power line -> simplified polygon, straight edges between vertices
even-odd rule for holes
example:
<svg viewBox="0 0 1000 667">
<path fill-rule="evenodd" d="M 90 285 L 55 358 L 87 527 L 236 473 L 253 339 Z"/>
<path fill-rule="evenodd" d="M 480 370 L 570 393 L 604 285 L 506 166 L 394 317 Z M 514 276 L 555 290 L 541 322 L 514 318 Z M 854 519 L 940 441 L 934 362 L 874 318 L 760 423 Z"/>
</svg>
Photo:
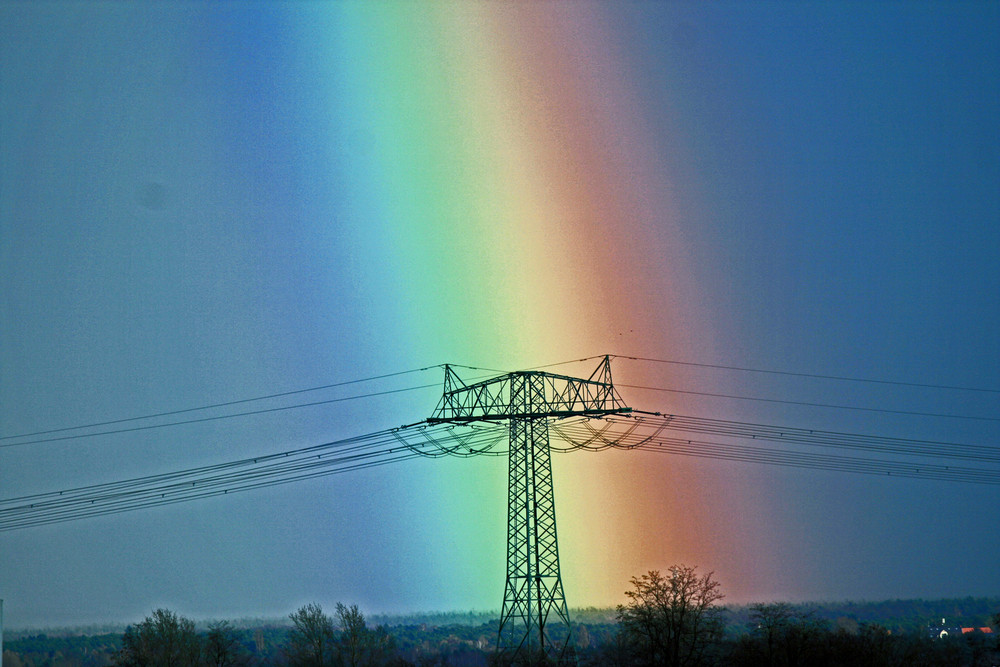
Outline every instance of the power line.
<svg viewBox="0 0 1000 667">
<path fill-rule="evenodd" d="M 0 443 L 0 448 L 55 442 L 98 436 L 133 432 L 263 414 L 316 406 L 438 387 L 439 383 L 434 383 L 330 399 L 221 415 L 126 428 L 37 439 L 11 443 Z M 85 429 L 89 427 L 127 422 L 210 409 L 221 406 L 233 405 L 312 391 L 423 371 L 444 366 L 441 365 L 344 382 L 250 399 L 245 399 L 212 405 L 98 423 L 36 432 L 35 435 Z M 0 440 L 27 437 L 33 434 L 25 434 L 20 436 L 4 436 Z M 489 376 L 476 376 L 469 381 L 475 381 Z"/>
<path fill-rule="evenodd" d="M 260 396 L 144 415 L 12 435 L 0 436 L 0 441 L 35 438 L 12 443 L 0 442 L 0 448 L 61 441 L 95 436 L 108 435 L 269 413 L 428 388 L 436 386 L 432 384 L 264 409 L 149 425 L 47 438 L 37 438 L 40 436 L 178 415 L 284 397 L 427 371 L 444 366 L 444 363 L 420 368 Z M 745 396 L 660 387 L 620 384 L 619 386 L 642 390 L 667 392 L 709 397 L 846 410 L 943 418 L 1000 422 L 1000 418 L 863 407 Z M 802 377 L 941 389 L 963 390 L 995 393 L 1000 391 L 991 389 L 931 384 L 792 372 L 622 355 L 610 355 L 620 359 Z M 534 370 L 588 361 L 604 355 L 586 357 L 537 366 Z M 457 364 L 450 364 L 455 367 L 499 373 L 506 372 L 498 369 Z"/>
<path fill-rule="evenodd" d="M 374 467 L 418 457 L 469 456 L 487 454 L 499 443 L 506 440 L 506 429 L 496 425 L 444 425 L 428 426 L 423 423 L 293 450 L 172 472 L 52 492 L 35 494 L 0 500 L 0 532 L 165 505 L 271 486 Z"/>
<path fill-rule="evenodd" d="M 951 459 L 962 458 L 956 449 L 929 451 L 926 446 L 940 443 L 911 440 L 908 448 L 901 444 L 892 450 L 882 446 L 880 437 L 817 431 L 811 433 L 832 438 L 825 442 L 797 441 L 801 444 L 859 450 L 871 454 L 893 453 L 905 457 L 900 459 L 835 455 L 781 448 L 770 448 L 754 445 L 712 441 L 664 435 L 664 431 L 674 427 L 669 416 L 639 416 L 614 416 L 603 419 L 601 428 L 594 428 L 589 420 L 573 420 L 553 427 L 553 431 L 573 448 L 599 450 L 610 448 L 643 450 L 687 456 L 811 469 L 870 474 L 966 483 L 1000 485 L 1000 469 L 958 465 Z M 989 461 L 1000 461 L 1000 448 L 980 448 L 989 450 Z M 753 429 L 774 429 L 782 427 L 764 427 L 736 422 L 725 422 Z M 743 433 L 739 438 L 757 440 L 751 433 Z M 963 447 L 950 442 L 953 447 Z"/>
<path fill-rule="evenodd" d="M 597 359 L 603 359 L 604 357 L 609 355 L 608 355 L 595 355 L 579 359 L 575 359 L 532 367 L 530 370 L 538 370 L 575 363 L 580 363 Z M 610 355 L 613 359 L 614 355 Z"/>
<path fill-rule="evenodd" d="M 643 357 L 637 357 L 622 355 L 610 355 L 614 358 L 658 363 L 738 371 L 819 379 L 889 385 L 951 390 L 991 393 L 1000 393 L 1000 389 L 938 384 L 909 382 L 833 375 L 816 374 L 786 371 L 751 368 L 726 365 L 690 362 Z"/>
<path fill-rule="evenodd" d="M 568 360 L 552 363 L 542 365 L 532 366 L 524 370 L 536 370 L 575 363 L 579 363 L 589 361 L 596 359 L 603 359 L 606 355 L 594 355 L 582 358 Z M 496 373 L 505 374 L 511 371 L 479 366 L 473 366 L 461 364 L 450 363 L 448 365 L 454 368 L 463 368 L 471 370 L 495 372 Z M 609 355 L 613 357 L 617 355 Z M 443 363 L 438 366 L 443 366 Z"/>
<path fill-rule="evenodd" d="M 387 431 L 377 433 L 353 437 L 292 450 L 246 458 L 228 462 L 191 468 L 165 473 L 145 476 L 128 480 L 77 487 L 54 492 L 22 496 L 0 500 L 0 507 L 13 502 L 32 501 L 49 497 L 63 498 L 71 495 L 85 493 L 94 489 L 126 488 L 132 486 L 150 483 L 157 483 L 191 475 L 198 475 L 225 469 L 267 462 L 295 455 L 311 454 L 331 448 L 363 442 L 380 436 Z"/>
<path fill-rule="evenodd" d="M 257 415 L 329 404 L 430 388 L 440 386 L 437 384 L 426 384 L 417 386 L 370 393 L 278 407 L 221 415 L 149 425 L 131 427 L 127 428 L 38 439 L 12 443 L 0 444 L 0 448 L 14 447 L 32 444 L 38 444 L 90 437 L 140 431 L 182 425 L 214 421 L 239 417 Z M 188 412 L 209 408 L 193 408 L 181 412 Z M 144 418 L 131 418 L 117 422 L 138 420 Z"/>
<path fill-rule="evenodd" d="M 14 435 L 0 436 L 0 440 L 5 440 L 31 437 L 75 430 L 98 427 L 194 412 L 283 397 L 333 388 L 426 371 L 443 366 L 438 365 L 385 374 L 302 389 L 286 391 L 257 397 L 234 400 L 196 407 L 186 408 L 140 416 L 116 419 L 74 426 L 64 427 Z"/>
<path fill-rule="evenodd" d="M 687 456 L 799 468 L 993 485 L 1000 484 L 1000 469 L 956 465 L 953 459 L 1000 462 L 1000 448 L 775 426 L 680 415 L 639 414 L 632 416 L 612 416 L 597 420 L 580 418 L 556 421 L 551 424 L 553 434 L 569 445 L 556 451 L 632 449 Z M 506 453 L 501 444 L 506 441 L 507 429 L 499 424 L 433 425 L 422 423 L 283 452 L 136 478 L 0 500 L 0 532 L 172 504 L 370 468 L 419 457 L 502 455 Z M 672 436 L 670 430 L 726 436 L 730 438 L 852 450 L 871 455 L 867 458 Z M 880 458 L 891 453 L 904 459 Z"/>
<path fill-rule="evenodd" d="M 944 457 L 1000 463 L 1000 447 L 871 435 L 867 435 L 791 427 L 755 424 L 746 422 L 677 415 L 660 415 L 663 428 L 667 429 L 779 442 L 787 442 L 826 447 L 835 447 L 936 457 Z"/>
<path fill-rule="evenodd" d="M 998 422 L 1000 417 L 993 417 L 867 407 L 737 395 L 720 393 L 616 383 L 617 387 L 684 394 L 714 398 L 719 398 L 832 409 L 926 417 Z M 608 355 L 613 358 L 629 360 L 760 373 L 842 381 L 951 390 L 960 390 L 987 393 L 1000 393 L 1000 390 L 963 386 L 934 384 L 817 374 L 751 368 L 714 364 L 621 355 Z M 601 358 L 605 355 L 596 355 L 588 357 L 532 367 L 531 371 Z M 496 369 L 450 364 L 455 367 L 503 373 L 507 372 Z"/>
<path fill-rule="evenodd" d="M 730 445 L 704 441 L 687 441 L 676 439 L 662 439 L 655 442 L 639 445 L 635 449 L 703 458 L 707 458 L 818 470 L 822 470 L 965 483 L 1000 485 L 1000 472 L 979 470 L 974 468 L 910 463 L 902 461 L 873 460 L 856 457 L 835 456 L 789 451 L 778 451 L 757 447 Z"/>
<path fill-rule="evenodd" d="M 990 417 L 952 414 L 948 413 L 936 413 L 855 406 L 851 406 L 769 398 L 742 396 L 738 395 L 675 389 L 662 387 L 655 387 L 615 383 L 616 386 L 642 390 L 676 393 L 699 396 L 771 403 L 856 411 L 928 417 L 983 421 L 1000 422 L 1000 417 Z"/>
</svg>

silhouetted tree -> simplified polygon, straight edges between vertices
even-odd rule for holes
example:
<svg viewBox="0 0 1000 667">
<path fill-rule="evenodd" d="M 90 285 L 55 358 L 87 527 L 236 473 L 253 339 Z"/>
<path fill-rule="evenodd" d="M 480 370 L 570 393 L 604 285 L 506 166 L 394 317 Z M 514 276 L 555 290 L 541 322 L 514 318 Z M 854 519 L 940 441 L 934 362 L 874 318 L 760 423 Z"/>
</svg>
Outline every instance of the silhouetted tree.
<svg viewBox="0 0 1000 667">
<path fill-rule="evenodd" d="M 198 665 L 200 656 L 200 643 L 191 620 L 178 616 L 169 610 L 158 609 L 137 625 L 128 627 L 123 638 L 123 647 L 115 659 L 116 664 L 126 667 L 194 667 Z"/>
<path fill-rule="evenodd" d="M 605 642 L 594 651 L 590 660 L 583 661 L 582 664 L 597 667 L 629 667 L 633 661 L 633 650 L 629 643 L 629 639 L 624 632 L 619 631 L 610 635 Z"/>
<path fill-rule="evenodd" d="M 356 605 L 348 607 L 338 602 L 336 609 L 340 627 L 340 634 L 337 643 L 342 663 L 348 667 L 361 667 L 367 635 L 366 621 Z"/>
<path fill-rule="evenodd" d="M 864 664 L 891 667 L 898 665 L 912 664 L 904 661 L 901 656 L 897 656 L 901 647 L 901 642 L 889 632 L 887 628 L 877 623 L 865 623 L 859 628 L 858 639 Z"/>
<path fill-rule="evenodd" d="M 825 625 L 814 618 L 812 613 L 784 602 L 751 604 L 749 622 L 750 634 L 742 640 L 735 661 L 741 664 L 748 664 L 780 667 L 811 664 L 817 653 L 823 650 L 823 643 L 827 637 Z"/>
<path fill-rule="evenodd" d="M 675 667 L 705 664 L 708 649 L 721 638 L 723 626 L 719 608 L 715 603 L 723 598 L 719 582 L 713 580 L 711 572 L 700 577 L 695 573 L 696 568 L 682 565 L 670 567 L 666 578 L 656 570 L 631 580 L 634 590 L 626 591 L 629 603 L 618 606 L 617 615 L 622 632 L 635 651 L 635 656 L 640 664 Z"/>
<path fill-rule="evenodd" d="M 339 602 L 336 607 L 340 630 L 336 643 L 341 664 L 345 667 L 374 667 L 385 664 L 390 660 L 394 651 L 394 642 L 384 626 L 380 625 L 373 630 L 368 629 L 365 618 L 356 605 L 346 606 Z"/>
<path fill-rule="evenodd" d="M 751 634 L 760 639 L 762 658 L 761 665 L 777 665 L 777 654 L 793 615 L 791 605 L 784 603 L 759 603 L 751 606 L 750 616 Z"/>
<path fill-rule="evenodd" d="M 246 664 L 247 657 L 234 630 L 227 621 L 220 621 L 210 625 L 205 640 L 203 653 L 204 657 L 203 663 L 210 667 L 231 667 Z"/>
<path fill-rule="evenodd" d="M 294 666 L 309 667 L 325 667 L 333 664 L 334 652 L 334 628 L 332 619 L 324 613 L 318 604 L 311 603 L 302 607 L 290 615 L 294 628 L 289 632 L 286 653 L 289 663 Z"/>
</svg>

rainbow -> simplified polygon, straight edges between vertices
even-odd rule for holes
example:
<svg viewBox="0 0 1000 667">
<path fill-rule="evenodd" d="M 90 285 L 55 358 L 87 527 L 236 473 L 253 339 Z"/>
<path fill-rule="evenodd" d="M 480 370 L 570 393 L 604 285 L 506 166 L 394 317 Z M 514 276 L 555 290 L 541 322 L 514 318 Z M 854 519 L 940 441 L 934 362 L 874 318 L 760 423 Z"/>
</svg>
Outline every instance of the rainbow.
<svg viewBox="0 0 1000 667">
<path fill-rule="evenodd" d="M 511 370 L 610 352 L 644 353 L 675 358 L 712 358 L 723 337 L 688 262 L 688 237 L 675 194 L 698 187 L 678 167 L 694 148 L 681 133 L 676 111 L 649 103 L 602 6 L 573 3 L 346 3 L 294 5 L 294 11 L 273 8 L 275 30 L 285 37 L 274 78 L 285 87 L 289 118 L 274 118 L 292 133 L 311 127 L 311 141 L 297 147 L 313 181 L 289 190 L 289 199 L 323 202 L 323 215 L 308 221 L 331 240 L 327 260 L 338 276 L 361 275 L 348 310 L 370 355 L 398 368 L 447 361 Z M 649 460 L 630 453 L 559 456 L 554 460 L 564 578 L 571 607 L 619 603 L 630 577 L 680 561 L 714 570 L 730 591 L 751 593 L 773 570 L 772 563 L 745 563 L 749 547 L 770 536 L 749 528 L 737 509 L 753 485 L 744 469 L 725 479 L 707 479 L 685 460 Z M 434 587 L 472 591 L 469 604 L 496 607 L 503 569 L 505 473 L 502 463 L 462 461 L 428 467 L 404 482 L 421 504 L 417 550 L 427 566 L 420 576 Z M 664 382 L 620 367 L 632 383 Z M 296 78 L 311 82 L 308 90 L 295 89 Z"/>
</svg>

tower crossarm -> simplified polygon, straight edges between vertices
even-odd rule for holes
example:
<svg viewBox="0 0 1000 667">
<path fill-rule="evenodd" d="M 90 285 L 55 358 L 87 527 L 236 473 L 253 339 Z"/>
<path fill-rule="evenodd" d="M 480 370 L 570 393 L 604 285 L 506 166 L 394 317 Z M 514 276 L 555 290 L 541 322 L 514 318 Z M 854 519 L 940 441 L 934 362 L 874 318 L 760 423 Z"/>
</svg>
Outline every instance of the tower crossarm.
<svg viewBox="0 0 1000 667">
<path fill-rule="evenodd" d="M 590 378 L 585 379 L 538 371 L 518 371 L 467 385 L 462 382 L 450 367 L 446 366 L 445 388 L 441 400 L 428 423 L 461 422 L 579 416 L 599 416 L 632 412 L 619 396 L 611 381 L 610 366 L 606 358 Z M 529 381 L 532 386 L 544 388 L 544 394 L 527 403 L 512 399 L 512 388 Z"/>
</svg>

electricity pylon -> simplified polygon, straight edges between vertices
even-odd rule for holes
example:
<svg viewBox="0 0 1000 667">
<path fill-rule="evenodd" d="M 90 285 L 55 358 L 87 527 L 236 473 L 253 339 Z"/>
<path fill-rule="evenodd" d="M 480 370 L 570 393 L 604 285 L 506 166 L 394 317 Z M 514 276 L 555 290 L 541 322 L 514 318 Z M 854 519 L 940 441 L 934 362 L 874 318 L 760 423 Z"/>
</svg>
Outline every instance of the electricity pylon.
<svg viewBox="0 0 1000 667">
<path fill-rule="evenodd" d="M 631 412 L 613 387 L 609 356 L 605 358 L 587 380 L 537 371 L 521 371 L 466 385 L 449 366 L 445 366 L 444 393 L 430 422 L 466 423 L 476 421 L 507 421 L 509 428 L 506 583 L 497 646 L 503 662 L 532 665 L 564 660 L 569 642 L 570 620 L 560 573 L 548 427 L 551 420 L 579 416 L 597 417 Z M 550 620 L 565 623 L 565 634 L 559 633 L 561 641 L 555 641 L 547 630 Z"/>
</svg>

